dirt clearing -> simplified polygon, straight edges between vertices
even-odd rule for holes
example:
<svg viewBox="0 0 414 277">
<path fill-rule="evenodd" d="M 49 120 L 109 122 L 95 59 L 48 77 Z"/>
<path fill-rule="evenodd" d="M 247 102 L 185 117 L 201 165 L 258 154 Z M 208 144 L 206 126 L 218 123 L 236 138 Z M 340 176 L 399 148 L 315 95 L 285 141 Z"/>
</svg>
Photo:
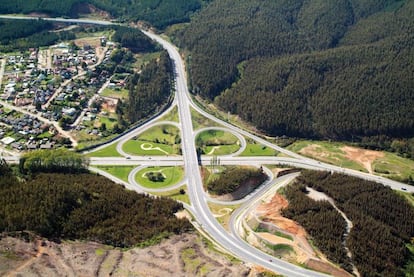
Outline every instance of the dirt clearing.
<svg viewBox="0 0 414 277">
<path fill-rule="evenodd" d="M 345 146 L 340 149 L 346 153 L 345 157 L 358 163 L 365 167 L 370 174 L 373 174 L 372 165 L 372 164 L 376 159 L 384 157 L 384 153 L 377 151 L 363 149 L 347 146 Z"/>
<path fill-rule="evenodd" d="M 91 242 L 68 242 L 56 243 L 36 238 L 29 242 L 10 237 L 5 237 L 0 240 L 0 276 L 256 276 L 255 271 L 240 263 L 235 263 L 224 256 L 210 250 L 199 236 L 195 234 L 183 234 L 163 241 L 157 245 L 145 248 L 134 248 L 127 251 Z"/>
</svg>

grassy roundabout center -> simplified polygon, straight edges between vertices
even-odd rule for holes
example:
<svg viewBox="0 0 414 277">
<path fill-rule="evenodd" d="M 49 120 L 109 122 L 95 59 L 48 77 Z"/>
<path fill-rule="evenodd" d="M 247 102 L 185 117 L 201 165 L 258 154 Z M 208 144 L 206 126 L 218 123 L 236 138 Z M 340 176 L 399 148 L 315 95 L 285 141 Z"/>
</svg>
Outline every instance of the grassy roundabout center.
<svg viewBox="0 0 414 277">
<path fill-rule="evenodd" d="M 140 185 L 146 188 L 154 189 L 158 189 L 168 187 L 176 184 L 183 179 L 184 172 L 182 167 L 148 167 L 137 172 L 135 179 Z"/>
<path fill-rule="evenodd" d="M 202 132 L 196 136 L 196 146 L 202 150 L 202 154 L 209 155 L 226 155 L 231 154 L 237 152 L 240 148 L 240 142 L 238 138 L 229 132 L 224 132 L 226 131 L 220 130 L 211 129 Z"/>
</svg>

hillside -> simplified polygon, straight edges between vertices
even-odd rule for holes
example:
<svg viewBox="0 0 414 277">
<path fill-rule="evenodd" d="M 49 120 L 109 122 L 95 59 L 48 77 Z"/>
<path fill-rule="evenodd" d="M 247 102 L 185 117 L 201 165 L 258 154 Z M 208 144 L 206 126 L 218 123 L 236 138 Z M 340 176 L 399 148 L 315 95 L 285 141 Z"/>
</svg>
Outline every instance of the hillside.
<svg viewBox="0 0 414 277">
<path fill-rule="evenodd" d="M 333 0 L 327 1 L 314 0 L 238 1 L 223 0 L 213 2 L 195 16 L 187 27 L 173 34 L 181 46 L 189 51 L 189 68 L 192 91 L 216 102 L 223 109 L 237 114 L 269 134 L 335 139 L 373 141 L 378 144 L 378 137 L 395 138 L 408 138 L 414 135 L 414 113 L 412 109 L 414 102 L 414 81 L 412 72 L 414 68 L 413 36 L 410 32 L 414 25 L 414 1 Z"/>
<path fill-rule="evenodd" d="M 143 0 L 120 0 L 116 1 L 104 0 L 72 0 L 60 1 L 54 0 L 50 1 L 42 0 L 31 0 L 33 1 L 18 0 L 14 1 L 0 0 L 0 13 L 27 13 L 36 12 L 45 13 L 54 16 L 66 16 L 75 17 L 82 13 L 87 13 L 91 10 L 98 8 L 107 12 L 113 17 L 123 20 L 140 20 L 148 22 L 158 28 L 163 28 L 171 24 L 189 21 L 190 14 L 201 8 L 202 4 L 209 0 L 157 0 L 153 1 Z"/>
</svg>

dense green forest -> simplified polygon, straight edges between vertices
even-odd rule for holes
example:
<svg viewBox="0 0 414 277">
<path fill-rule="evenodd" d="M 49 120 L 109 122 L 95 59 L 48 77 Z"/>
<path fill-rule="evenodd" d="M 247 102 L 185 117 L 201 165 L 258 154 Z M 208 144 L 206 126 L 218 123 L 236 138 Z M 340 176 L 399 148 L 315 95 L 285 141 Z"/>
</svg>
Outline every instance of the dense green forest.
<svg viewBox="0 0 414 277">
<path fill-rule="evenodd" d="M 224 0 L 212 2 L 195 16 L 188 26 L 172 34 L 180 46 L 189 50 L 188 61 L 192 91 L 210 99 L 216 99 L 215 103 L 223 109 L 237 114 L 269 134 L 360 141 L 366 146 L 391 148 L 392 140 L 397 137 L 407 145 L 413 145 L 407 139 L 414 136 L 414 95 L 413 91 L 414 53 L 414 37 L 411 31 L 414 27 L 414 1 L 378 0 L 315 0 L 239 1 Z"/>
<path fill-rule="evenodd" d="M 221 195 L 234 192 L 241 186 L 249 182 L 253 182 L 257 187 L 261 184 L 266 180 L 267 176 L 263 171 L 262 168 L 253 168 L 232 166 L 228 167 L 215 178 L 212 178 L 207 184 L 207 188 L 209 192 L 217 195 Z"/>
<path fill-rule="evenodd" d="M 148 37 L 138 29 L 131 28 L 120 26 L 115 26 L 115 32 L 111 39 L 121 44 L 121 46 L 129 49 L 135 53 L 141 53 L 152 52 L 156 50 L 156 46 L 150 38 Z"/>
<path fill-rule="evenodd" d="M 33 0 L 29 1 L 23 0 L 17 0 L 13 1 L 5 0 L 0 0 L 0 13 L 25 13 L 38 12 L 50 14 L 52 16 L 65 16 L 76 17 L 80 13 L 88 12 L 87 4 L 91 4 L 98 8 L 106 11 L 114 17 L 126 20 L 142 20 L 148 22 L 158 28 L 164 28 L 169 25 L 176 23 L 185 22 L 189 20 L 190 15 L 201 8 L 204 3 L 208 2 L 208 0 L 67 0 L 63 1 L 55 0 Z"/>
<path fill-rule="evenodd" d="M 126 116 L 130 122 L 135 122 L 148 116 L 159 108 L 165 103 L 172 93 L 173 77 L 173 65 L 166 51 L 164 51 L 159 58 L 151 61 L 146 65 L 144 67 L 140 73 L 136 73 L 129 80 L 128 86 L 129 90 L 129 98 L 126 107 Z"/>
<path fill-rule="evenodd" d="M 28 48 L 32 48 L 54 44 L 59 40 L 66 40 L 74 38 L 74 34 L 67 32 L 58 32 L 60 33 L 48 32 L 54 28 L 53 23 L 41 20 L 18 20 L 0 19 L 0 52 L 9 52 L 19 50 L 27 50 Z"/>
<path fill-rule="evenodd" d="M 312 237 L 316 245 L 326 253 L 330 259 L 341 264 L 346 270 L 350 269 L 346 256 L 340 244 L 345 230 L 343 220 L 331 212 L 326 202 L 316 202 L 306 197 L 306 186 L 312 187 L 317 190 L 325 193 L 334 199 L 336 204 L 347 216 L 353 223 L 353 227 L 347 239 L 347 245 L 353 255 L 353 261 L 362 276 L 402 276 L 405 264 L 410 258 L 406 245 L 414 235 L 414 208 L 402 197 L 398 195 L 389 188 L 379 184 L 343 175 L 321 172 L 303 171 L 296 184 L 287 188 L 286 195 L 289 201 L 289 207 L 283 212 L 286 216 L 295 220 L 302 224 Z"/>
<path fill-rule="evenodd" d="M 0 164 L 0 232 L 28 230 L 33 231 L 42 236 L 52 239 L 80 239 L 91 240 L 115 246 L 124 247 L 154 243 L 170 234 L 177 234 L 191 230 L 192 226 L 187 220 L 179 219 L 174 216 L 175 212 L 182 209 L 182 205 L 170 199 L 164 198 L 155 198 L 127 190 L 121 186 L 103 177 L 92 174 L 75 174 L 40 173 L 33 176 L 24 181 L 19 181 L 3 161 Z"/>
<path fill-rule="evenodd" d="M 19 169 L 23 174 L 32 173 L 44 172 L 57 173 L 86 173 L 89 165 L 89 160 L 84 156 L 78 153 L 62 148 L 60 149 L 52 150 L 41 150 L 31 151 L 22 155 L 20 159 L 19 165 Z"/>
</svg>

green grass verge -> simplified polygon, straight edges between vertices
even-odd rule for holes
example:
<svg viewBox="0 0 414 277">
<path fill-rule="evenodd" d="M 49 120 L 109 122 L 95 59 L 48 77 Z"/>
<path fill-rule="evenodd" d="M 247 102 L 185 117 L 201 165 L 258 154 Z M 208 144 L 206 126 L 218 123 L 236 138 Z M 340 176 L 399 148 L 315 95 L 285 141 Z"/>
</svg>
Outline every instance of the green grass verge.
<svg viewBox="0 0 414 277">
<path fill-rule="evenodd" d="M 407 182 L 410 176 L 414 179 L 414 161 L 406 158 L 403 158 L 393 153 L 384 152 L 384 157 L 378 159 L 374 162 L 372 166 L 375 173 L 382 176 L 404 182 Z"/>
<path fill-rule="evenodd" d="M 137 172 L 135 179 L 138 183 L 144 187 L 154 189 L 158 189 L 163 188 L 174 185 L 181 181 L 184 175 L 184 171 L 182 167 L 148 167 Z M 165 179 L 161 181 L 154 182 L 148 179 L 147 175 L 145 174 L 151 172 L 160 172 L 164 175 Z"/>
<path fill-rule="evenodd" d="M 233 211 L 239 207 L 241 206 L 239 205 L 222 205 L 214 203 L 208 202 L 208 204 L 210 211 L 214 214 L 216 219 L 226 230 L 230 230 L 229 225 L 230 218 Z"/>
<path fill-rule="evenodd" d="M 178 151 L 173 148 L 172 146 L 159 143 L 155 143 L 146 141 L 134 140 L 128 140 L 123 146 L 123 151 L 124 151 L 129 154 L 134 155 L 150 155 L 159 156 L 172 154 L 176 154 Z"/>
<path fill-rule="evenodd" d="M 239 155 L 242 156 L 276 156 L 279 152 L 273 149 L 263 145 L 254 143 L 249 143 L 246 145 L 246 149 Z"/>
<path fill-rule="evenodd" d="M 114 143 L 100 150 L 90 153 L 89 153 L 85 156 L 92 157 L 121 157 L 123 156 L 119 154 L 116 149 L 116 143 Z"/>
<path fill-rule="evenodd" d="M 195 130 L 208 127 L 219 126 L 219 124 L 205 117 L 196 111 L 192 108 L 190 108 L 191 112 L 192 122 L 194 130 Z"/>
<path fill-rule="evenodd" d="M 128 182 L 128 178 L 129 174 L 135 167 L 136 166 L 97 166 L 97 168 L 107 172 L 116 177 L 126 182 Z"/>
<path fill-rule="evenodd" d="M 166 121 L 179 122 L 178 109 L 176 105 L 171 111 L 159 119 L 158 121 Z"/>
<path fill-rule="evenodd" d="M 234 145 L 228 145 L 214 146 L 210 146 L 202 147 L 202 149 L 205 155 L 226 155 L 231 154 L 237 152 L 240 148 L 240 146 L 236 144 L 232 144 Z"/>
<path fill-rule="evenodd" d="M 174 200 L 183 202 L 190 205 L 190 200 L 188 195 L 187 186 L 185 185 L 182 186 L 176 189 L 167 191 L 165 192 L 161 192 L 151 193 L 158 196 L 168 197 L 174 199 Z M 184 192 L 184 194 L 181 193 L 181 190 L 185 191 Z"/>
</svg>

